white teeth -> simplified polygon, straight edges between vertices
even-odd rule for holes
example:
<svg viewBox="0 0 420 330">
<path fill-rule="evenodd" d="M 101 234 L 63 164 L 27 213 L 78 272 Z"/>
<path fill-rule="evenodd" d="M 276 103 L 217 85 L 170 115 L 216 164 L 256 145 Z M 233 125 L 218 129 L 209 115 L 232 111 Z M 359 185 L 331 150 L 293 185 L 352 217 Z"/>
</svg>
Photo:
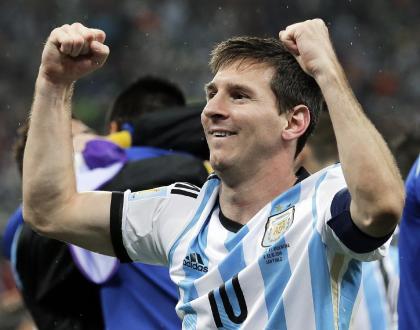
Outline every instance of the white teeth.
<svg viewBox="0 0 420 330">
<path fill-rule="evenodd" d="M 216 137 L 224 137 L 233 135 L 233 133 L 224 131 L 211 131 L 210 134 Z"/>
<path fill-rule="evenodd" d="M 210 133 L 216 137 L 224 137 L 234 135 L 230 132 L 222 131 L 213 131 Z"/>
</svg>

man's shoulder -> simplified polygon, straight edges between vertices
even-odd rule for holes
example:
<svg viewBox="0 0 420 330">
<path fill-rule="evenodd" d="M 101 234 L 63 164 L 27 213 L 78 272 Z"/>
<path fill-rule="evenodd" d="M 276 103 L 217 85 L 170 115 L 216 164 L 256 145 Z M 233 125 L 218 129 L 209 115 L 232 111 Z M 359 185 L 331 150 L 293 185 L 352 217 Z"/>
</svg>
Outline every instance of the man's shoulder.
<svg viewBox="0 0 420 330">
<path fill-rule="evenodd" d="M 186 182 L 177 182 L 170 186 L 169 193 L 175 195 L 179 195 L 188 197 L 193 198 L 197 198 L 201 190 L 201 188 L 193 184 Z"/>
<path fill-rule="evenodd" d="M 335 182 L 337 180 L 344 180 L 344 176 L 342 168 L 340 163 L 336 163 L 322 169 L 317 172 L 311 174 L 301 182 L 305 185 L 314 185 L 318 186 L 322 184 L 326 184 Z"/>
<path fill-rule="evenodd" d="M 199 201 L 206 199 L 206 195 L 216 187 L 220 184 L 220 179 L 216 174 L 212 173 L 207 177 L 207 179 L 201 187 L 188 182 L 178 182 L 174 183 L 168 187 L 169 194 L 175 195 L 179 195 L 189 197 L 195 199 Z"/>
<path fill-rule="evenodd" d="M 211 174 L 201 187 L 186 181 L 179 181 L 168 185 L 132 192 L 129 190 L 126 191 L 128 200 L 130 202 L 143 201 L 155 199 L 167 200 L 169 208 L 185 209 L 189 207 L 194 207 L 197 203 L 199 204 L 205 199 L 209 192 L 211 190 L 221 182 L 216 175 Z M 142 205 L 143 209 L 146 206 Z M 152 205 L 151 208 L 156 207 Z"/>
</svg>

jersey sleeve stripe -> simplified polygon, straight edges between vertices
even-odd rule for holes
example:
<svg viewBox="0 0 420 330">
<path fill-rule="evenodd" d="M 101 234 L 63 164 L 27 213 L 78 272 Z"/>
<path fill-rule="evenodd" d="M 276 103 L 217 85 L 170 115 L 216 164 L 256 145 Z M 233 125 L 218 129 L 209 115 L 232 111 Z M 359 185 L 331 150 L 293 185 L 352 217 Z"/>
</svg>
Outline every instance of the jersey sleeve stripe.
<svg viewBox="0 0 420 330">
<path fill-rule="evenodd" d="M 335 194 L 331 207 L 331 215 L 332 217 L 327 223 L 336 235 L 345 246 L 354 252 L 359 253 L 367 253 L 372 251 L 383 245 L 392 236 L 392 232 L 385 236 L 377 238 L 369 235 L 363 232 L 356 226 L 351 217 L 350 210 L 351 197 L 347 188 L 344 188 Z"/>
<path fill-rule="evenodd" d="M 110 210 L 110 227 L 111 239 L 115 255 L 122 262 L 132 262 L 125 248 L 123 243 L 122 230 L 122 214 L 124 199 L 124 193 L 118 192 L 113 192 L 112 195 Z"/>
<path fill-rule="evenodd" d="M 193 185 L 185 183 L 177 183 L 176 182 L 175 187 L 183 188 L 191 190 L 198 192 L 200 192 L 200 189 L 197 187 Z"/>
<path fill-rule="evenodd" d="M 172 189 L 171 192 L 171 194 L 175 194 L 182 195 L 194 198 L 197 198 L 198 194 L 188 191 L 179 189 Z"/>
</svg>

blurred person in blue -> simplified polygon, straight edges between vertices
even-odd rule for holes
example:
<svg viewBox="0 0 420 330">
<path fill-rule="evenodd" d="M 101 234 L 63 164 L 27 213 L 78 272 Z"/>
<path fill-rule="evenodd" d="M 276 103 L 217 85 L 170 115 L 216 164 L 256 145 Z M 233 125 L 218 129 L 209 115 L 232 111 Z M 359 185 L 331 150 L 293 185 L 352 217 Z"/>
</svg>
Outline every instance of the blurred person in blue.
<svg viewBox="0 0 420 330">
<path fill-rule="evenodd" d="M 39 327 L 43 329 L 73 328 L 100 329 L 135 329 L 139 323 L 146 329 L 178 329 L 181 323 L 175 312 L 174 307 L 178 298 L 176 290 L 168 275 L 167 268 L 136 263 L 120 264 L 117 259 L 95 253 L 40 236 L 26 226 L 8 231 L 15 233 L 16 251 L 12 257 L 25 299 Z M 152 77 L 145 77 L 134 82 L 118 96 L 109 114 L 109 134 L 106 138 L 97 136 L 78 120 L 73 119 L 73 139 L 78 187 L 79 191 L 100 188 L 106 190 L 146 189 L 159 185 L 167 184 L 173 180 L 184 180 L 202 185 L 208 174 L 208 168 L 203 160 L 208 158 L 208 150 L 201 128 L 199 113 L 196 106 L 186 106 L 184 96 L 177 86 L 163 79 Z M 13 216 L 19 220 L 10 220 L 10 228 L 22 222 L 21 209 Z M 76 287 L 82 288 L 85 293 L 83 303 L 78 302 L 81 293 Z M 94 295 L 89 295 L 90 290 L 99 291 L 99 299 Z M 39 269 L 39 274 L 30 276 L 32 269 Z M 20 164 L 24 153 L 20 152 L 17 157 Z M 66 297 L 65 304 L 60 303 L 61 297 Z M 101 315 L 95 308 L 101 307 Z"/>
<path fill-rule="evenodd" d="M 420 322 L 420 311 L 419 307 L 420 297 L 420 242 L 419 238 L 420 234 L 420 155 L 413 164 L 405 183 L 406 191 L 406 201 L 400 226 L 399 243 L 400 284 L 398 300 L 398 325 L 400 330 L 418 329 Z"/>
</svg>

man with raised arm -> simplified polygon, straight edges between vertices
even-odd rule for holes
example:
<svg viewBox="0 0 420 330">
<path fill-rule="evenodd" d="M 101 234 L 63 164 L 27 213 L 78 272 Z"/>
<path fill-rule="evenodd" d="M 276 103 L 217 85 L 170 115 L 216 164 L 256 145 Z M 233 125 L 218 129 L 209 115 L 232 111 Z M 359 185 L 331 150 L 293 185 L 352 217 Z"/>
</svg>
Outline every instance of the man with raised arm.
<svg viewBox="0 0 420 330">
<path fill-rule="evenodd" d="M 402 180 L 385 142 L 366 117 L 353 94 L 331 44 L 327 28 L 322 20 L 316 19 L 289 26 L 279 34 L 280 40 L 249 37 L 233 38 L 221 43 L 213 50 L 210 64 L 215 76 L 206 86 L 207 103 L 202 113 L 202 122 L 210 151 L 210 160 L 215 172 L 201 189 L 186 183 L 178 183 L 148 191 L 117 193 L 98 192 L 76 193 L 73 170 L 70 125 L 70 105 L 73 82 L 103 65 L 109 52 L 103 32 L 76 23 L 53 30 L 46 44 L 37 80 L 24 166 L 24 218 L 43 234 L 107 254 L 116 255 L 123 261 L 137 261 L 169 265 L 172 280 L 179 286 L 180 296 L 176 309 L 185 329 L 241 328 L 246 329 L 309 329 L 348 328 L 361 281 L 361 262 L 382 257 L 402 211 L 404 196 Z M 328 107 L 336 136 L 341 163 L 309 175 L 303 168 L 294 173 L 294 161 L 314 127 L 324 101 Z"/>
</svg>

